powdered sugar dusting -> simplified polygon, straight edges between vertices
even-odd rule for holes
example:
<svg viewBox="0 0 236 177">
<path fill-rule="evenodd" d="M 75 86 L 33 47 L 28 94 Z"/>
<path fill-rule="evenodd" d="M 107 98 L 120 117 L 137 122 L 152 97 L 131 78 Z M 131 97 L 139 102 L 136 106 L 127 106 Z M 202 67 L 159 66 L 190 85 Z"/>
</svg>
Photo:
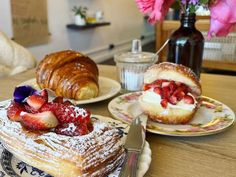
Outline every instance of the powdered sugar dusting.
<svg viewBox="0 0 236 177">
<path fill-rule="evenodd" d="M 61 132 L 66 132 L 67 131 L 74 132 L 76 129 L 77 127 L 73 124 L 75 123 L 69 123 L 68 127 L 64 129 L 61 130 Z"/>
<path fill-rule="evenodd" d="M 69 106 L 74 109 L 75 114 L 75 118 L 76 117 L 82 116 L 83 119 L 85 117 L 89 115 L 88 114 L 87 110 L 85 110 L 85 109 L 74 106 Z"/>
</svg>

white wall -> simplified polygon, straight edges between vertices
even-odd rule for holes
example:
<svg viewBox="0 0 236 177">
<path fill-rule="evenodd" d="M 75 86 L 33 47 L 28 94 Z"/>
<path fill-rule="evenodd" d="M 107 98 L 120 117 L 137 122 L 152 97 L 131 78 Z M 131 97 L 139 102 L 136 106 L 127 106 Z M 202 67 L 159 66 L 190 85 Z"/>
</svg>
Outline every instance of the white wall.
<svg viewBox="0 0 236 177">
<path fill-rule="evenodd" d="M 144 43 L 154 40 L 154 28 L 145 22 L 142 15 L 138 10 L 134 0 L 48 0 L 48 14 L 49 30 L 51 34 L 50 42 L 47 44 L 30 47 L 28 48 L 38 60 L 42 59 L 46 54 L 55 51 L 69 49 L 77 50 L 87 54 L 97 62 L 100 62 L 111 57 L 118 52 L 129 49 L 131 40 L 135 38 L 140 38 L 141 34 L 145 36 Z M 82 31 L 76 31 L 65 28 L 67 24 L 73 23 L 73 15 L 71 10 L 74 5 L 81 5 L 89 7 L 89 13 L 101 10 L 104 12 L 105 21 L 111 22 L 110 26 L 99 27 Z M 1 0 L 0 5 L 0 30 L 2 30 L 10 36 L 12 35 L 11 27 L 10 6 L 10 0 Z M 116 46 L 113 50 L 108 50 L 108 46 L 112 43 Z M 8 17 L 3 19 L 3 12 Z"/>
<path fill-rule="evenodd" d="M 0 30 L 4 32 L 10 37 L 14 36 L 13 35 L 12 33 L 11 20 L 11 15 L 10 4 L 10 0 L 1 0 L 0 3 Z"/>
</svg>

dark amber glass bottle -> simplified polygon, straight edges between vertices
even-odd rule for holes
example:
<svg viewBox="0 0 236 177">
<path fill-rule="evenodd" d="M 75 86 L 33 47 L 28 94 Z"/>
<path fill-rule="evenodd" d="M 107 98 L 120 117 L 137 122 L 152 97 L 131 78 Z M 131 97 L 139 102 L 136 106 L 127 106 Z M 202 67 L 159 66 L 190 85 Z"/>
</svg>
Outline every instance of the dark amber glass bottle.
<svg viewBox="0 0 236 177">
<path fill-rule="evenodd" d="M 173 32 L 168 43 L 168 56 L 167 61 L 175 63 L 182 64 L 191 68 L 196 74 L 200 79 L 200 77 L 201 67 L 202 63 L 204 44 L 204 38 L 201 32 L 196 29 L 195 26 L 195 19 L 196 15 L 194 14 L 182 14 L 181 17 L 181 24 L 180 28 Z"/>
</svg>

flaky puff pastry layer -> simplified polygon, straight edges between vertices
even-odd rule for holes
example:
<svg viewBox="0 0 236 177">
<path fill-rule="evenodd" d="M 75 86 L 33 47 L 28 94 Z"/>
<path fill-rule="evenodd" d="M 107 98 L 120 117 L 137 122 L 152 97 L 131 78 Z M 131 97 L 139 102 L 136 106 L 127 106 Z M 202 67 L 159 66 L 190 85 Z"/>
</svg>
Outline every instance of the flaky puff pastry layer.
<svg viewBox="0 0 236 177">
<path fill-rule="evenodd" d="M 7 117 L 5 111 L 0 111 L 0 137 L 1 141 L 6 148 L 18 158 L 30 165 L 40 169 L 51 175 L 58 177 L 100 177 L 100 176 L 104 177 L 111 173 L 115 169 L 123 162 L 124 154 L 124 150 L 118 130 L 108 126 L 108 125 L 99 121 L 94 122 L 94 130 L 87 135 L 70 137 L 70 136 L 59 135 L 53 132 L 45 132 L 41 131 L 35 132 L 30 131 L 23 128 L 20 123 L 10 121 Z"/>
</svg>

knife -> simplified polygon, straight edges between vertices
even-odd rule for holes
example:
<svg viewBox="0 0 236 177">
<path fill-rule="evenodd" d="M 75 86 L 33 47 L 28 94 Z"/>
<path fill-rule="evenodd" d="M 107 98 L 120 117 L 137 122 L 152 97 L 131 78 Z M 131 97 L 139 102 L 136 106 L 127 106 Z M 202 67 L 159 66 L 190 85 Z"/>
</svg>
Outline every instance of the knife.
<svg viewBox="0 0 236 177">
<path fill-rule="evenodd" d="M 131 124 L 129 130 L 124 146 L 126 150 L 126 155 L 125 160 L 121 168 L 121 173 L 120 171 L 119 177 L 136 177 L 137 165 L 139 158 L 139 157 L 142 152 L 143 147 L 145 143 L 145 137 L 146 127 L 147 117 L 145 114 L 141 114 L 134 119 Z"/>
</svg>

